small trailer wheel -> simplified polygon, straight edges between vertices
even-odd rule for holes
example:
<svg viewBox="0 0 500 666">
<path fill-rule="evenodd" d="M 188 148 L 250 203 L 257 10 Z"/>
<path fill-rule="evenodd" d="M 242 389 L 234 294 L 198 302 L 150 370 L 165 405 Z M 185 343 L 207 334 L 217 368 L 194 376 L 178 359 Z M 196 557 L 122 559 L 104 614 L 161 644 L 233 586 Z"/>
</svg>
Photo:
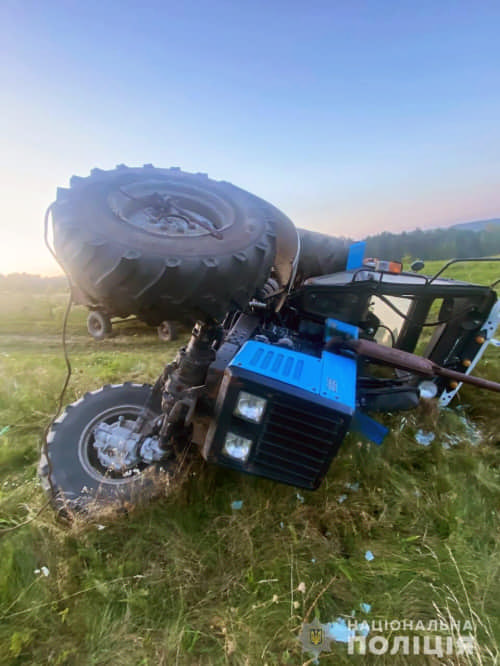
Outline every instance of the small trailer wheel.
<svg viewBox="0 0 500 666">
<path fill-rule="evenodd" d="M 87 328 L 89 333 L 95 340 L 99 341 L 104 339 L 110 335 L 112 330 L 112 324 L 108 315 L 102 311 L 96 310 L 91 310 L 87 319 Z"/>
<path fill-rule="evenodd" d="M 165 319 L 158 327 L 157 330 L 159 339 L 165 342 L 170 342 L 176 340 L 178 336 L 176 327 L 174 323 Z"/>
</svg>

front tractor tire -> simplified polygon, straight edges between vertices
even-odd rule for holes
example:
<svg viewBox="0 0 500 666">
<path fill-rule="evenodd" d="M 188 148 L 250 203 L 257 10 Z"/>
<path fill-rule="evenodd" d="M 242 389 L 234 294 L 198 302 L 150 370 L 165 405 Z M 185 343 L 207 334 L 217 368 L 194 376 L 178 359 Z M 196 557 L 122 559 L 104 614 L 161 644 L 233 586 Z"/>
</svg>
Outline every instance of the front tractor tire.
<svg viewBox="0 0 500 666">
<path fill-rule="evenodd" d="M 67 514 L 80 511 L 88 511 L 114 505 L 129 507 L 144 499 L 148 499 L 160 490 L 160 483 L 165 480 L 165 463 L 155 463 L 148 465 L 139 463 L 120 471 L 108 469 L 101 464 L 96 445 L 95 430 L 98 425 L 105 423 L 112 427 L 124 424 L 130 427 L 136 420 L 151 395 L 152 386 L 126 383 L 120 385 L 106 386 L 85 396 L 67 407 L 61 416 L 52 424 L 47 437 L 46 446 L 40 460 L 39 471 L 43 487 L 50 495 L 51 501 L 57 509 Z M 159 398 L 146 413 L 148 419 L 160 415 L 161 407 Z"/>
</svg>

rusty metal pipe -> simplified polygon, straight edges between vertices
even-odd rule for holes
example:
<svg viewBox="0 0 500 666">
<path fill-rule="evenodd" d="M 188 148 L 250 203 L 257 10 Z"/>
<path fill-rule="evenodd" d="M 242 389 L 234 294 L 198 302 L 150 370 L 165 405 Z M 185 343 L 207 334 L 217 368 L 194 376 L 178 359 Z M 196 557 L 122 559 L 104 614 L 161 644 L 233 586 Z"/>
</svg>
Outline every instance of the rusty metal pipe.
<svg viewBox="0 0 500 666">
<path fill-rule="evenodd" d="M 375 342 L 363 339 L 353 340 L 342 340 L 333 337 L 326 345 L 326 349 L 332 349 L 338 346 L 351 349 L 361 356 L 378 363 L 389 365 L 395 368 L 412 372 L 421 375 L 431 377 L 438 376 L 500 393 L 500 383 L 444 368 L 431 360 L 399 349 L 386 347 Z"/>
</svg>

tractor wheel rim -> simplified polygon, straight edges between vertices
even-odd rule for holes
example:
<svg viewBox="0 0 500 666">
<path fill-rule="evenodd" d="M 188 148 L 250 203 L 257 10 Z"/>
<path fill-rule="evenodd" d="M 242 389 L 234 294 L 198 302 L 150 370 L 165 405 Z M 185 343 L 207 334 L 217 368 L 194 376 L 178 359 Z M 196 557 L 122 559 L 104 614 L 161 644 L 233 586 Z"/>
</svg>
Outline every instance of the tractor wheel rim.
<svg viewBox="0 0 500 666">
<path fill-rule="evenodd" d="M 100 422 L 113 426 L 124 422 L 130 430 L 142 411 L 142 407 L 133 405 L 122 405 L 103 411 L 88 423 L 78 442 L 78 457 L 82 466 L 91 477 L 99 482 L 103 482 L 118 485 L 132 482 L 146 466 L 138 457 L 134 464 L 128 465 L 119 471 L 104 467 L 99 460 L 99 446 L 94 433 Z"/>
<path fill-rule="evenodd" d="M 113 212 L 124 222 L 136 228 L 158 236 L 178 238 L 212 236 L 222 240 L 224 231 L 232 225 L 232 220 L 224 225 L 220 224 L 221 212 L 227 212 L 227 204 L 217 195 L 203 196 L 193 188 L 186 188 L 185 193 L 173 188 L 167 181 L 150 180 L 134 182 L 122 186 L 108 196 L 108 204 Z"/>
</svg>

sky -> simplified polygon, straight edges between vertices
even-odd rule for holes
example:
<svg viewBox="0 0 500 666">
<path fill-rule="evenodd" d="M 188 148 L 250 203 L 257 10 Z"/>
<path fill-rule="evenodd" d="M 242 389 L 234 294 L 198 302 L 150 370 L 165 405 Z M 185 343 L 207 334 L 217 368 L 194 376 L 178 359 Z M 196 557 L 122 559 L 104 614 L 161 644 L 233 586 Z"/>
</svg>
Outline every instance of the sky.
<svg viewBox="0 0 500 666">
<path fill-rule="evenodd" d="M 233 182 L 280 207 L 298 226 L 355 239 L 379 232 L 429 227 L 500 216 L 500 3 L 432 0 L 389 2 L 385 0 L 307 2 L 272 0 L 132 2 L 128 0 L 2 0 L 0 7 L 0 203 L 0 273 L 22 271 L 53 275 L 59 270 L 42 243 L 42 217 L 58 186 L 67 186 L 71 174 L 87 175 L 92 167 L 113 168 L 115 164 L 175 166 Z"/>
</svg>

